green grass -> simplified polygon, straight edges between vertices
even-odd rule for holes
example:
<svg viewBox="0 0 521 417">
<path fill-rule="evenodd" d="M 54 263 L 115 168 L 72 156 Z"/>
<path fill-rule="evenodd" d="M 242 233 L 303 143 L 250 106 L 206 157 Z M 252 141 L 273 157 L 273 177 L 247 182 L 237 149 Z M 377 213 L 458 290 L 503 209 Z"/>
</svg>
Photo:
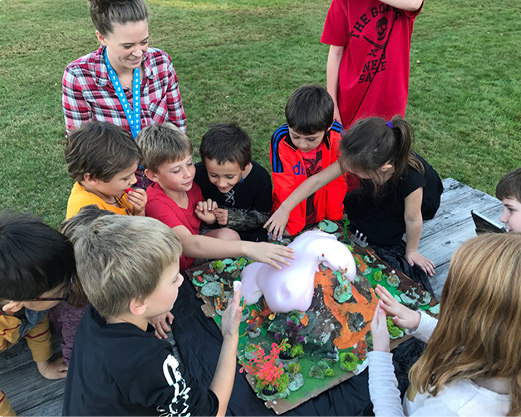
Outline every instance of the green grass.
<svg viewBox="0 0 521 417">
<path fill-rule="evenodd" d="M 268 150 L 270 134 L 284 121 L 284 105 L 291 92 L 300 85 L 315 82 L 326 85 L 325 69 L 328 47 L 318 43 L 330 0 L 184 0 L 149 0 L 151 45 L 165 50 L 171 55 L 177 72 L 188 122 L 188 133 L 197 149 L 201 136 L 213 122 L 234 121 L 248 131 L 254 142 L 253 157 L 269 168 Z M 462 0 L 428 0 L 416 21 L 411 53 L 411 80 L 407 115 L 416 130 L 416 149 L 439 171 L 441 178 L 450 177 L 491 194 L 502 175 L 520 165 L 521 92 L 519 0 L 506 0 L 500 3 L 478 0 L 471 4 Z M 63 157 L 64 125 L 61 104 L 61 77 L 67 63 L 98 48 L 86 2 L 75 0 L 1 0 L 0 8 L 0 186 L 3 196 L 0 207 L 33 212 L 55 227 L 63 218 L 72 181 L 68 177 Z"/>
</svg>

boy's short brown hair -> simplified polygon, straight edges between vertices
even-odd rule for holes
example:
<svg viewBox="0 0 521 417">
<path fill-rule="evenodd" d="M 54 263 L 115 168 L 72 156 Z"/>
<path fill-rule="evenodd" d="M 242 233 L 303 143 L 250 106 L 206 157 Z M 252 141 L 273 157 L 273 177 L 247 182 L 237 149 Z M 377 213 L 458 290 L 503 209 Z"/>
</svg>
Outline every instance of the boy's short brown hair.
<svg viewBox="0 0 521 417">
<path fill-rule="evenodd" d="M 288 126 L 298 133 L 305 135 L 311 135 L 321 131 L 325 131 L 329 129 L 334 121 L 334 104 L 332 98 L 324 87 L 315 84 L 313 85 L 305 85 L 298 88 L 294 91 L 288 100 L 285 110 L 286 119 Z"/>
<path fill-rule="evenodd" d="M 496 190 L 496 196 L 499 200 L 510 199 L 515 199 L 521 203 L 521 168 L 519 168 L 510 172 L 503 176 L 497 185 Z"/>
<path fill-rule="evenodd" d="M 192 144 L 189 139 L 178 127 L 171 123 L 167 122 L 162 124 L 153 124 L 143 129 L 136 138 L 137 143 L 141 149 L 143 156 L 142 164 L 144 168 L 157 173 L 159 166 L 166 162 L 176 162 L 192 154 L 193 148 Z"/>
<path fill-rule="evenodd" d="M 65 152 L 65 157 L 69 174 L 76 182 L 84 181 L 84 175 L 88 173 L 92 177 L 105 182 L 110 181 L 116 174 L 127 169 L 134 164 L 138 164 L 142 156 L 139 148 L 129 132 L 120 127 L 107 122 L 93 121 L 84 124 L 72 131 L 68 137 Z"/>
<path fill-rule="evenodd" d="M 202 161 L 205 163 L 205 159 L 215 160 L 220 165 L 230 162 L 238 164 L 241 170 L 244 170 L 251 160 L 251 140 L 247 133 L 237 125 L 230 123 L 219 123 L 211 126 L 202 138 L 201 144 L 199 150 Z"/>
<path fill-rule="evenodd" d="M 155 290 L 165 269 L 175 262 L 179 262 L 182 249 L 180 240 L 170 228 L 161 222 L 152 218 L 136 216 L 116 216 L 100 216 L 88 226 L 77 227 L 74 233 L 74 250 L 77 257 L 77 273 L 83 288 L 90 302 L 105 319 L 117 317 L 128 311 L 130 302 L 134 299 L 143 300 Z"/>
</svg>

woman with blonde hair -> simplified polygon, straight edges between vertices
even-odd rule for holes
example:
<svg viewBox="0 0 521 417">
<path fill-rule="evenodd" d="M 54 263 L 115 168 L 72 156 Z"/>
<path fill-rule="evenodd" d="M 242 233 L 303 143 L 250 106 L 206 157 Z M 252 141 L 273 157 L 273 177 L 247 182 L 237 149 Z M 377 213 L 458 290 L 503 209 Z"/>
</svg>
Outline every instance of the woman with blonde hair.
<svg viewBox="0 0 521 417">
<path fill-rule="evenodd" d="M 435 319 L 423 312 L 413 311 L 398 303 L 385 288 L 378 286 L 376 292 L 380 299 L 371 327 L 373 335 L 374 351 L 369 354 L 369 387 L 375 415 L 521 415 L 521 233 L 481 235 L 464 243 L 454 254 L 441 298 L 439 320 Z M 397 388 L 389 346 L 389 338 L 386 322 L 386 313 L 391 315 L 395 324 L 408 330 L 409 334 L 428 342 L 426 350 L 409 373 L 411 385 L 402 406 Z"/>
</svg>

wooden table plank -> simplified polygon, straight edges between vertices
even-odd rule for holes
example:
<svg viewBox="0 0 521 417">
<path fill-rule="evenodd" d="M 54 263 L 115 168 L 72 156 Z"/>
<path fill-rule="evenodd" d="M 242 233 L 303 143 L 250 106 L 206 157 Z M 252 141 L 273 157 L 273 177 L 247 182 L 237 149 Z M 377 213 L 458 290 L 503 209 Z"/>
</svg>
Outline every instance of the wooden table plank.
<svg viewBox="0 0 521 417">
<path fill-rule="evenodd" d="M 460 183 L 451 178 L 443 180 L 444 188 L 439 209 L 435 217 L 431 220 L 424 222 L 419 248 L 420 253 L 433 261 L 437 265 L 435 276 L 430 279 L 436 298 L 440 297 L 442 288 L 447 276 L 451 258 L 456 249 L 465 241 L 475 236 L 475 227 L 471 215 L 471 210 L 477 211 L 493 220 L 499 221 L 503 206 L 499 200 L 485 193 Z"/>
</svg>

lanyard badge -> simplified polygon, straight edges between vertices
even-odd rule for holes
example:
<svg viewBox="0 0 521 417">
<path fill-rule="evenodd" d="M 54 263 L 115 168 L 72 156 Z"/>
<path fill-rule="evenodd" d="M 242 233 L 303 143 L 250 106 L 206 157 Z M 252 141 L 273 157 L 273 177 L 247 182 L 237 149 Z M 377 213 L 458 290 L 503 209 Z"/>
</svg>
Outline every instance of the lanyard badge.
<svg viewBox="0 0 521 417">
<path fill-rule="evenodd" d="M 141 111 L 140 88 L 140 68 L 135 68 L 133 75 L 133 101 L 132 108 L 130 107 L 123 88 L 116 73 L 108 60 L 106 48 L 103 55 L 104 56 L 108 71 L 108 74 L 115 89 L 117 95 L 125 113 L 125 115 L 129 124 L 133 138 L 135 139 L 141 129 Z"/>
</svg>

